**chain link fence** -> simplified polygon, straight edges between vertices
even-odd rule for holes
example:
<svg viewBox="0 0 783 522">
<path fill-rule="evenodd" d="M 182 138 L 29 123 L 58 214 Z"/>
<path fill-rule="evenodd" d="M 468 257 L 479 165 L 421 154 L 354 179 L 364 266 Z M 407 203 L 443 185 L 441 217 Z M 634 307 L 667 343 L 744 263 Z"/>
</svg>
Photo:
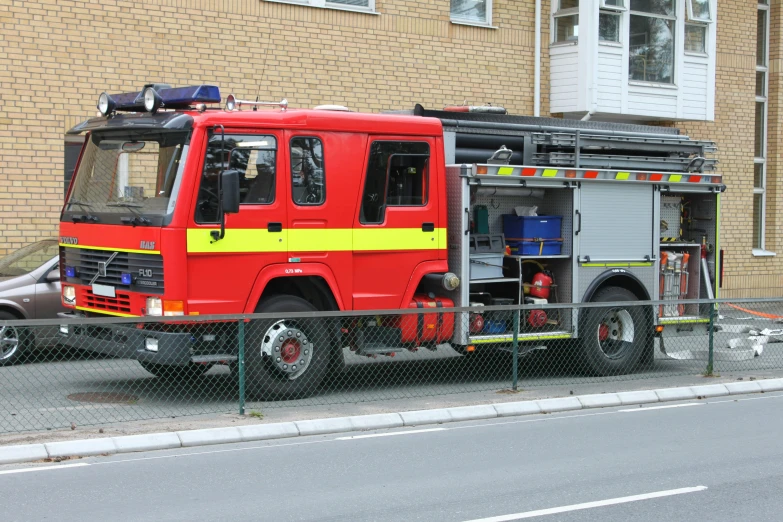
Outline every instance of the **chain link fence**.
<svg viewBox="0 0 783 522">
<path fill-rule="evenodd" d="M 0 322 L 0 433 L 20 432 L 218 413 L 243 413 L 266 409 L 368 402 L 487 391 L 500 392 L 546 386 L 626 381 L 675 376 L 743 376 L 783 369 L 783 299 L 762 300 L 657 302 L 625 302 L 567 305 L 484 307 L 451 309 L 429 308 L 390 312 L 313 312 L 231 316 Z"/>
</svg>

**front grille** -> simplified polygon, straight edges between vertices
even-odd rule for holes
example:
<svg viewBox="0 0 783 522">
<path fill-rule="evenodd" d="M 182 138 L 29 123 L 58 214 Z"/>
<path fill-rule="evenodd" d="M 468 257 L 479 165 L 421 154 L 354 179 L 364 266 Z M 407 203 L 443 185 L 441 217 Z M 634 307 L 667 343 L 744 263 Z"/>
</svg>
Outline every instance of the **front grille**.
<svg viewBox="0 0 783 522">
<path fill-rule="evenodd" d="M 159 254 L 118 252 L 111 250 L 95 250 L 79 248 L 61 247 L 60 251 L 61 265 L 61 273 L 68 283 L 88 285 L 92 283 L 112 286 L 118 289 L 155 294 L 164 294 L 163 257 Z M 107 263 L 105 275 L 97 277 L 93 283 L 92 279 L 99 273 L 99 263 Z M 123 284 L 122 279 L 122 273 L 130 274 L 131 284 Z M 66 277 L 66 267 L 71 267 L 75 269 L 75 277 Z M 115 253 L 115 258 L 108 262 Z"/>
<path fill-rule="evenodd" d="M 115 298 L 105 297 L 96 295 L 89 289 L 83 289 L 81 302 L 87 307 L 97 310 L 102 310 L 110 312 L 125 313 L 130 314 L 131 310 L 131 306 L 130 295 L 127 294 L 117 293 Z"/>
</svg>

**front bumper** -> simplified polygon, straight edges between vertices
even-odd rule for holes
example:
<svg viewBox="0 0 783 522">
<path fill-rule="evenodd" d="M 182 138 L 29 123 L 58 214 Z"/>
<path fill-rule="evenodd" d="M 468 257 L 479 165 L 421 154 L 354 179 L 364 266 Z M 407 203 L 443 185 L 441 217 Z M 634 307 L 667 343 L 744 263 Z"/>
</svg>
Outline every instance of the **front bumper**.
<svg viewBox="0 0 783 522">
<path fill-rule="evenodd" d="M 230 362 L 237 357 L 223 353 L 227 344 L 223 338 L 187 332 L 170 332 L 148 329 L 140 329 L 131 324 L 124 325 L 104 324 L 91 325 L 87 317 L 78 313 L 58 313 L 59 317 L 65 319 L 79 319 L 83 321 L 78 324 L 64 324 L 60 326 L 61 343 L 70 347 L 99 354 L 128 359 L 135 359 L 143 362 L 172 366 L 184 366 L 194 362 Z M 151 344 L 150 340 L 154 340 L 157 350 L 149 349 Z"/>
</svg>

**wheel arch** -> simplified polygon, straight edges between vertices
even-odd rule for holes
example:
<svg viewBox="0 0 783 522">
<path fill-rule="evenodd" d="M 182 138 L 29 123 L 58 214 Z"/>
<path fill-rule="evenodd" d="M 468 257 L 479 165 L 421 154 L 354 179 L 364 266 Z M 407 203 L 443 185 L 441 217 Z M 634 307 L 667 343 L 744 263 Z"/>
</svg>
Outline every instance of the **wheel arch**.
<svg viewBox="0 0 783 522">
<path fill-rule="evenodd" d="M 259 274 L 247 300 L 245 307 L 245 313 L 253 313 L 261 300 L 272 295 L 294 295 L 308 300 L 321 310 L 330 311 L 345 310 L 335 278 L 328 268 L 318 265 L 303 265 L 298 274 L 287 274 L 284 268 L 278 267 L 268 267 Z"/>
<path fill-rule="evenodd" d="M 596 277 L 585 292 L 582 298 L 583 303 L 591 302 L 593 297 L 600 289 L 612 286 L 623 288 L 631 292 L 641 301 L 650 301 L 650 295 L 643 283 L 636 275 L 624 269 L 610 269 Z"/>
</svg>

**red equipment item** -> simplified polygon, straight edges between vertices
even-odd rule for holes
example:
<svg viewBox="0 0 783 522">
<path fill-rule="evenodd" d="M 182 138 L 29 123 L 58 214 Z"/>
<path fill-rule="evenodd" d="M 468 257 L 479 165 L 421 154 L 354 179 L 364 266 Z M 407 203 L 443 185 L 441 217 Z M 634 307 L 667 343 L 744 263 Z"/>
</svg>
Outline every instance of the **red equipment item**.
<svg viewBox="0 0 783 522">
<path fill-rule="evenodd" d="M 547 322 L 548 318 L 546 313 L 542 310 L 534 310 L 530 312 L 528 318 L 528 322 L 531 327 L 536 328 L 540 328 L 545 326 Z"/>
<path fill-rule="evenodd" d="M 551 272 L 539 272 L 534 275 L 532 281 L 529 293 L 532 296 L 545 299 L 549 299 L 550 289 L 553 283 L 553 278 Z"/>
<path fill-rule="evenodd" d="M 470 334 L 479 334 L 483 331 L 485 322 L 483 316 L 480 314 L 472 313 L 470 316 Z"/>
<path fill-rule="evenodd" d="M 398 316 L 398 326 L 401 330 L 402 342 L 418 344 L 425 343 L 439 343 L 449 339 L 453 336 L 454 326 L 454 313 L 439 313 L 434 311 L 416 314 L 409 314 Z M 415 295 L 409 306 L 410 308 L 425 309 L 450 308 L 454 306 L 453 301 L 447 298 L 437 297 L 431 297 L 424 295 Z"/>
</svg>

